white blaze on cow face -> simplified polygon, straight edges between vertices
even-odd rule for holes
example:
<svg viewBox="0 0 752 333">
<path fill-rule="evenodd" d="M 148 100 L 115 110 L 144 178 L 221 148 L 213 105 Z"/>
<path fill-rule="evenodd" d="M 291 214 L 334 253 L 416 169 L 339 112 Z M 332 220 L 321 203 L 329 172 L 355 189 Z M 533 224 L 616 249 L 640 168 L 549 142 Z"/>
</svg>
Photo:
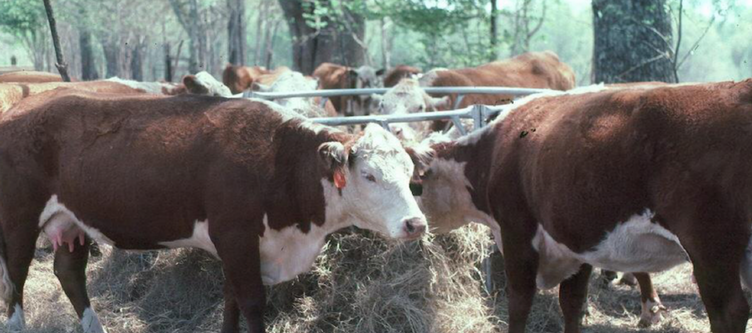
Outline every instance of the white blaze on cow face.
<svg viewBox="0 0 752 333">
<path fill-rule="evenodd" d="M 388 90 L 381 98 L 379 109 L 379 113 L 384 114 L 404 114 L 424 112 L 428 106 L 425 93 L 419 85 L 417 80 L 413 79 L 402 79 L 398 84 Z"/>
<path fill-rule="evenodd" d="M 342 189 L 342 195 L 350 214 L 356 219 L 352 222 L 359 227 L 376 231 L 392 238 L 413 238 L 419 236 L 425 231 L 426 221 L 410 191 L 409 184 L 414 168 L 412 161 L 397 139 L 378 125 L 371 124 L 366 127 L 363 135 L 352 148 L 350 159 L 351 166 L 345 169 L 347 185 Z"/>
</svg>

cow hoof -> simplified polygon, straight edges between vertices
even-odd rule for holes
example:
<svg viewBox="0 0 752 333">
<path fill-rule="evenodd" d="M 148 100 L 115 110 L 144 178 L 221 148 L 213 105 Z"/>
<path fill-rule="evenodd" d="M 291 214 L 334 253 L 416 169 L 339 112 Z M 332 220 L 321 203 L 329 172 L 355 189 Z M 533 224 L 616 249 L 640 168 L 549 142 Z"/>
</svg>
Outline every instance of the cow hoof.
<svg viewBox="0 0 752 333">
<path fill-rule="evenodd" d="M 638 326 L 644 328 L 649 327 L 660 322 L 663 318 L 664 314 L 667 312 L 667 308 L 660 302 L 656 303 L 649 301 L 642 304 L 642 312 Z"/>
<path fill-rule="evenodd" d="M 637 285 L 637 281 L 635 277 L 632 273 L 624 273 L 618 283 L 624 285 L 631 286 L 629 287 L 634 287 Z"/>
</svg>

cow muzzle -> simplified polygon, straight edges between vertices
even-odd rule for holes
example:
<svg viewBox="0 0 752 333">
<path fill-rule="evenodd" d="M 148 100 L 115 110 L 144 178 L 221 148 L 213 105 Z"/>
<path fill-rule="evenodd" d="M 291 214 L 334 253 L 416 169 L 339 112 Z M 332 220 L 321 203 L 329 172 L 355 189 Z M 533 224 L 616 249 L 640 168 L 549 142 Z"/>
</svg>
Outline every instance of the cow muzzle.
<svg viewBox="0 0 752 333">
<path fill-rule="evenodd" d="M 425 218 L 421 217 L 414 217 L 412 218 L 408 218 L 403 221 L 403 230 L 405 234 L 407 239 L 416 239 L 421 237 L 426 231 L 427 227 L 427 223 Z"/>
</svg>

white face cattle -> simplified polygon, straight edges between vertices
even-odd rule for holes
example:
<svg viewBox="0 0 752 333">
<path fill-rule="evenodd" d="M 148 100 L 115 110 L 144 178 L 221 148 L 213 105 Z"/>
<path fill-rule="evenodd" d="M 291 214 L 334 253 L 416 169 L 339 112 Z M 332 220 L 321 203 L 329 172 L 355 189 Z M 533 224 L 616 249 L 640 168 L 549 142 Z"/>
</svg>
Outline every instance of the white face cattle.
<svg viewBox="0 0 752 333">
<path fill-rule="evenodd" d="M 416 79 L 405 78 L 401 80 L 397 85 L 393 87 L 382 96 L 374 97 L 380 100 L 378 108 L 378 114 L 405 114 L 425 112 L 427 110 L 431 110 L 448 105 L 449 101 L 448 96 L 437 98 L 427 95 L 421 87 Z M 412 142 L 418 140 L 427 130 L 426 124 L 422 123 L 413 123 L 409 124 L 394 124 L 393 131 L 398 138 L 403 142 Z"/>
<path fill-rule="evenodd" d="M 311 91 L 316 90 L 318 86 L 318 79 L 303 76 L 300 72 L 289 71 L 280 75 L 272 85 L 265 85 L 258 83 L 254 83 L 258 90 L 264 92 L 288 92 Z M 320 117 L 326 115 L 324 110 L 320 107 L 312 97 L 291 97 L 293 98 L 276 99 L 277 103 L 302 115 L 308 117 Z"/>
<path fill-rule="evenodd" d="M 413 198 L 409 185 L 414 166 L 410 158 L 401 145 L 397 138 L 376 124 L 370 124 L 351 149 L 349 167 L 346 172 L 347 185 L 342 190 L 342 198 L 347 204 L 354 219 L 353 223 L 358 227 L 373 230 L 392 238 L 413 238 L 421 235 L 426 229 L 426 219 Z"/>
<path fill-rule="evenodd" d="M 194 94 L 224 97 L 233 97 L 233 95 L 228 87 L 214 78 L 212 75 L 205 71 L 201 71 L 195 75 L 188 75 L 183 78 L 183 82 L 190 93 Z"/>
</svg>

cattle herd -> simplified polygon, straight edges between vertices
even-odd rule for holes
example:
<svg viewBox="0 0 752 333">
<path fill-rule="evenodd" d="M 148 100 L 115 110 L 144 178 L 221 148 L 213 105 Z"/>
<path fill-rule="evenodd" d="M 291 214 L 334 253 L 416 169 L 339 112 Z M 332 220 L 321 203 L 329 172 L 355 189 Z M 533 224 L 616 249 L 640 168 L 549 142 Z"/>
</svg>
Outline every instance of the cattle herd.
<svg viewBox="0 0 752 333">
<path fill-rule="evenodd" d="M 251 332 L 264 332 L 265 286 L 287 281 L 310 269 L 331 232 L 351 226 L 372 230 L 388 238 L 413 240 L 430 231 L 443 233 L 474 221 L 489 227 L 506 264 L 509 332 L 524 332 L 536 289 L 557 287 L 566 333 L 579 332 L 592 267 L 634 273 L 642 291 L 642 325 L 658 322 L 664 309 L 648 275 L 689 261 L 713 332 L 744 332 L 750 311 L 741 286 L 752 287 L 752 81 L 672 85 L 656 82 L 575 87 L 574 71 L 551 52 L 534 52 L 472 68 L 422 70 L 401 64 L 388 72 L 323 63 L 310 77 L 286 68 L 226 66 L 221 83 L 206 72 L 185 76 L 180 84 L 112 79 L 84 82 L 60 82 L 59 76 L 36 72 L 14 72 L 0 75 L 0 296 L 8 305 L 8 329 L 24 330 L 23 289 L 40 234 L 54 249 L 54 272 L 79 317 L 84 333 L 108 332 L 91 306 L 86 287 L 86 267 L 92 241 L 130 250 L 199 247 L 221 260 L 225 277 L 223 332 L 239 332 L 241 314 Z M 403 114 L 452 109 L 476 104 L 506 105 L 489 125 L 463 137 L 446 122 L 392 126 L 393 134 L 377 125 L 342 130 L 314 123 L 308 118 L 376 114 Z M 300 97 L 270 101 L 240 98 L 246 90 L 280 92 L 373 87 L 389 87 L 387 94 L 332 98 L 324 103 L 318 98 Z M 517 100 L 505 95 L 430 96 L 424 87 L 497 86 L 552 89 Z"/>
</svg>

